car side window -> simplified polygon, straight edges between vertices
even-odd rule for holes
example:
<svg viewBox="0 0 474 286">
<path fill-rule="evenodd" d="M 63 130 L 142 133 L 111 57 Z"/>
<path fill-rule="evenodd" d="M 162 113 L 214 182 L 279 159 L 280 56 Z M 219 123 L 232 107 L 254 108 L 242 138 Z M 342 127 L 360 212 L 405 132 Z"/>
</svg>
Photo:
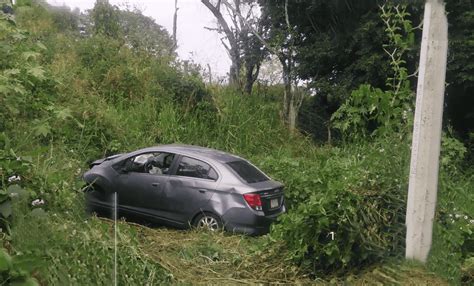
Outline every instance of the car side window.
<svg viewBox="0 0 474 286">
<path fill-rule="evenodd" d="M 183 156 L 180 162 L 177 170 L 176 175 L 181 176 L 198 178 L 214 180 L 217 180 L 218 176 L 216 171 L 208 164 L 202 161 L 195 159 L 189 157 Z"/>
<path fill-rule="evenodd" d="M 156 152 L 150 153 L 142 154 L 129 158 L 125 164 L 126 168 L 129 172 L 146 173 L 154 175 L 159 175 L 168 174 L 170 170 L 175 154 L 169 153 L 161 153 Z"/>
</svg>

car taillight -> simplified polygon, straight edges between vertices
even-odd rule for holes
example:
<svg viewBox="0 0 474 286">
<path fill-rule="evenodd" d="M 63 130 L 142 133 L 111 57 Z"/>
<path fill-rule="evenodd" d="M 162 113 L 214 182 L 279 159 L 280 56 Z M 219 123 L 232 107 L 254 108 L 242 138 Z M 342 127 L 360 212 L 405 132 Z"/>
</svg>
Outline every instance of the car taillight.
<svg viewBox="0 0 474 286">
<path fill-rule="evenodd" d="M 261 211 L 262 209 L 262 203 L 261 198 L 259 194 L 251 193 L 247 193 L 249 194 L 244 194 L 243 196 L 245 200 L 249 205 L 252 208 L 258 211 Z"/>
</svg>

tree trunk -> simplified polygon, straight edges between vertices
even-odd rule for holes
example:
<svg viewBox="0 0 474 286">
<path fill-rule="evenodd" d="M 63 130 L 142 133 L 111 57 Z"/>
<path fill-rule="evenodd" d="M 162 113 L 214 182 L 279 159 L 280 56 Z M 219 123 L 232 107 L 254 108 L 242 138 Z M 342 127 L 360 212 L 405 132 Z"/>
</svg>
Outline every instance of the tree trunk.
<svg viewBox="0 0 474 286">
<path fill-rule="evenodd" d="M 296 124 L 295 121 L 292 125 L 292 120 L 297 120 L 294 114 L 295 110 L 294 93 L 292 82 L 291 72 L 291 68 L 287 62 L 285 57 L 281 56 L 283 57 L 279 57 L 282 67 L 284 87 L 283 102 L 283 108 L 282 117 L 283 121 L 288 127 L 293 132 Z"/>
<path fill-rule="evenodd" d="M 173 37 L 173 42 L 172 53 L 177 47 L 177 23 L 178 9 L 177 4 L 178 6 L 178 0 L 175 0 L 175 8 L 173 20 L 173 32 L 172 39 Z"/>
<path fill-rule="evenodd" d="M 290 133 L 294 133 L 296 129 L 297 116 L 298 112 L 296 102 L 295 104 L 294 92 L 292 92 L 292 96 L 290 98 L 288 110 L 288 126 Z"/>
<path fill-rule="evenodd" d="M 231 63 L 232 61 L 229 71 L 229 83 L 230 85 L 240 89 L 241 83 L 240 85 L 240 80 L 241 60 L 238 51 L 233 51 L 232 47 L 231 49 Z"/>
<path fill-rule="evenodd" d="M 248 59 L 245 64 L 246 65 L 245 74 L 245 81 L 244 92 L 248 95 L 252 94 L 252 89 L 255 82 L 258 77 L 260 67 L 260 63 L 256 62 L 252 62 Z"/>
<path fill-rule="evenodd" d="M 229 26 L 226 20 L 220 11 L 221 7 L 221 1 L 218 1 L 215 6 L 208 0 L 200 0 L 213 14 L 216 18 L 229 43 L 229 47 L 223 40 L 222 43 L 229 53 L 230 58 L 232 63 L 229 72 L 229 84 L 240 88 L 240 79 L 241 59 L 238 40 L 235 36 L 234 32 Z"/>
</svg>

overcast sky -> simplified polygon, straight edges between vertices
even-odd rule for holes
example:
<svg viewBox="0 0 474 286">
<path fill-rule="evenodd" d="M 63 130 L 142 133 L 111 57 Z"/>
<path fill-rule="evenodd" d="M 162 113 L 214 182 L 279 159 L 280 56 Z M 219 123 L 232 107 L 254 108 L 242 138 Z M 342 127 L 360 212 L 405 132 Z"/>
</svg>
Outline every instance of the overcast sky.
<svg viewBox="0 0 474 286">
<path fill-rule="evenodd" d="M 204 29 L 205 26 L 210 27 L 215 27 L 216 23 L 215 19 L 209 10 L 198 0 L 178 0 L 178 29 L 177 33 L 178 45 L 178 54 L 181 59 L 191 59 L 205 67 L 210 64 L 213 75 L 223 76 L 227 73 L 230 65 L 230 61 L 217 33 Z M 174 8 L 174 0 L 109 0 L 110 3 L 119 6 L 126 3 L 132 7 L 136 6 L 142 11 L 144 15 L 154 18 L 157 23 L 165 27 L 171 33 L 172 32 Z M 47 0 L 47 2 L 53 5 L 66 5 L 73 9 L 77 7 L 83 11 L 93 8 L 95 0 Z"/>
</svg>

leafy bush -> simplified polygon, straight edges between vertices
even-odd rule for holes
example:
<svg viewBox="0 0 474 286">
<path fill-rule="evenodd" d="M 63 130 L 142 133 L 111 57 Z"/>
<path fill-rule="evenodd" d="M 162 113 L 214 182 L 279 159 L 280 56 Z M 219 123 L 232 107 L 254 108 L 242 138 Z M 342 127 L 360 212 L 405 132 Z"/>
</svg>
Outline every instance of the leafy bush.
<svg viewBox="0 0 474 286">
<path fill-rule="evenodd" d="M 473 237 L 474 231 L 474 207 L 472 203 L 474 199 L 474 195 L 471 191 L 474 187 L 474 173 L 472 171 L 461 171 L 456 169 L 455 173 L 452 172 L 453 168 L 449 167 L 441 169 L 439 182 L 438 203 L 436 217 L 433 234 L 433 244 L 428 263 L 429 267 L 453 283 L 459 283 L 464 279 L 468 279 L 469 275 L 469 268 L 464 268 L 463 265 L 468 265 L 469 260 L 474 254 L 474 241 Z"/>
<path fill-rule="evenodd" d="M 463 143 L 456 139 L 443 133 L 441 145 L 441 156 L 440 165 L 443 171 L 453 175 L 459 172 L 459 170 L 467 152 L 466 148 Z"/>
<path fill-rule="evenodd" d="M 21 187 L 19 183 L 24 184 L 28 179 L 29 175 L 31 175 L 31 158 L 22 158 L 16 155 L 9 145 L 7 138 L 4 134 L 0 133 L 0 229 L 5 229 L 9 232 L 11 216 L 12 214 L 12 198 L 20 196 L 29 198 L 31 193 Z"/>
<path fill-rule="evenodd" d="M 381 194 L 362 195 L 342 190 L 334 194 L 317 194 L 281 219 L 279 224 L 273 229 L 272 236 L 285 241 L 290 253 L 291 258 L 307 267 L 310 266 L 311 272 L 317 274 L 340 274 L 350 269 L 356 268 L 360 269 L 383 258 L 400 252 L 404 230 L 403 224 L 404 202 L 396 195 L 386 191 Z"/>
<path fill-rule="evenodd" d="M 382 135 L 386 136 L 395 132 L 406 132 L 411 125 L 413 106 L 406 99 L 412 93 L 404 89 L 397 94 L 390 91 L 383 91 L 378 88 L 374 88 L 368 85 L 361 85 L 358 89 L 353 91 L 347 101 L 333 114 L 331 119 L 334 123 L 333 126 L 348 137 L 355 138 L 363 138 L 369 135 Z"/>
<path fill-rule="evenodd" d="M 406 178 L 408 171 L 408 149 L 405 143 L 392 140 L 344 147 L 325 150 L 324 155 L 320 154 L 288 164 L 281 163 L 280 167 L 287 165 L 286 174 L 296 174 L 285 180 L 296 185 L 289 185 L 286 194 L 291 209 L 272 230 L 272 238 L 283 241 L 290 254 L 290 259 L 307 267 L 315 274 L 332 273 L 340 273 L 379 261 L 384 257 L 401 253 L 404 239 L 405 196 L 407 185 Z M 292 161 L 286 157 L 283 162 Z M 297 177 L 299 181 L 292 181 Z"/>
<path fill-rule="evenodd" d="M 31 119 L 41 113 L 42 109 L 49 100 L 45 93 L 52 90 L 54 83 L 48 75 L 44 68 L 40 63 L 41 54 L 46 48 L 41 42 L 30 39 L 25 31 L 18 28 L 16 23 L 12 16 L 0 12 L 0 51 L 2 55 L 0 61 L 0 131 L 10 128 L 21 118 Z"/>
<path fill-rule="evenodd" d="M 5 249 L 0 248 L 0 283 L 4 284 L 13 285 L 19 285 L 32 286 L 39 285 L 36 279 L 30 276 L 28 269 L 31 265 L 31 261 L 23 260 L 21 256 L 16 256 L 12 259 Z"/>
</svg>

